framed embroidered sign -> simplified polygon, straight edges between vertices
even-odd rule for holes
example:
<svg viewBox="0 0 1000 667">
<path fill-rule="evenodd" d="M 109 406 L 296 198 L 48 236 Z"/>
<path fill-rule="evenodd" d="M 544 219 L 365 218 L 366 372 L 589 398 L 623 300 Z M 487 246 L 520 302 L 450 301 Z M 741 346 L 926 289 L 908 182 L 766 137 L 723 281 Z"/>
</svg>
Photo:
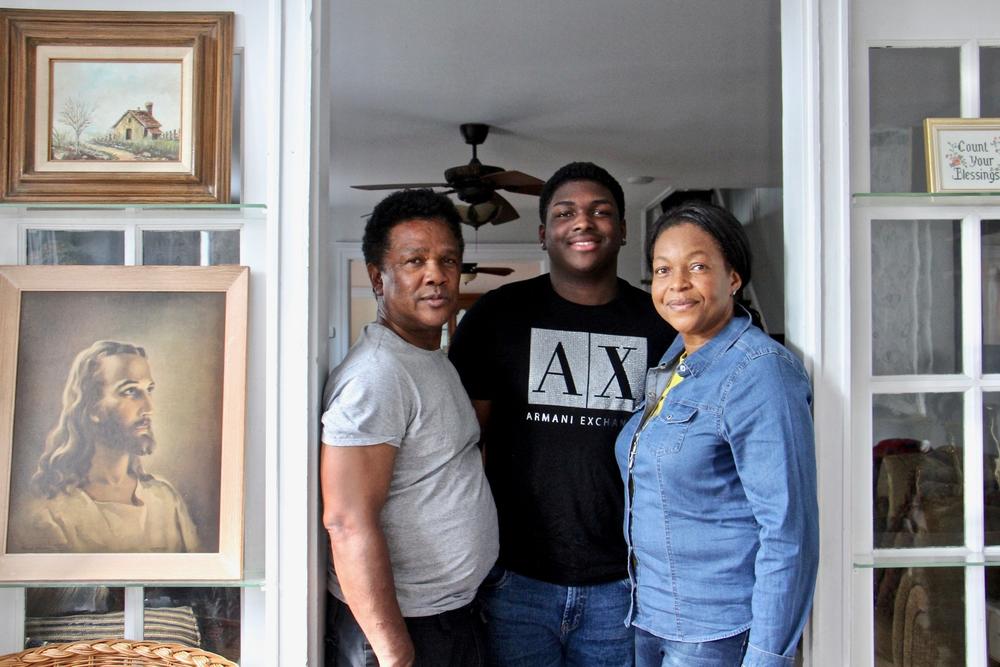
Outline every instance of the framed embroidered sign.
<svg viewBox="0 0 1000 667">
<path fill-rule="evenodd" d="M 953 118 L 929 118 L 924 120 L 928 192 L 989 192 L 1000 191 L 1000 118 L 971 119 Z"/>
</svg>

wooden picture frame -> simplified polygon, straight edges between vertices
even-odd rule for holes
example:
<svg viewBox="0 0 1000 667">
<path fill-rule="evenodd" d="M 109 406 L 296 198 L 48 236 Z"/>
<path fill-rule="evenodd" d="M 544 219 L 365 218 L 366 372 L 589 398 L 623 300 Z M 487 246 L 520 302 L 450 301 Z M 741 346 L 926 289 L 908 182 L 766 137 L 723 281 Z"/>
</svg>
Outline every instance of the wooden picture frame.
<svg viewBox="0 0 1000 667">
<path fill-rule="evenodd" d="M 0 266 L 0 582 L 170 582 L 229 581 L 242 579 L 244 435 L 249 268 L 237 266 L 189 267 L 147 266 Z M 111 487 L 99 484 L 122 477 L 126 460 L 133 493 L 127 500 L 100 496 Z M 110 457 L 116 466 L 102 465 Z"/>
<path fill-rule="evenodd" d="M 928 193 L 967 192 L 1000 192 L 1000 118 L 926 118 L 924 123 Z"/>
<path fill-rule="evenodd" d="M 232 97 L 233 13 L 78 11 L 0 9 L 0 202 L 127 202 L 228 203 L 230 194 L 230 164 Z"/>
</svg>

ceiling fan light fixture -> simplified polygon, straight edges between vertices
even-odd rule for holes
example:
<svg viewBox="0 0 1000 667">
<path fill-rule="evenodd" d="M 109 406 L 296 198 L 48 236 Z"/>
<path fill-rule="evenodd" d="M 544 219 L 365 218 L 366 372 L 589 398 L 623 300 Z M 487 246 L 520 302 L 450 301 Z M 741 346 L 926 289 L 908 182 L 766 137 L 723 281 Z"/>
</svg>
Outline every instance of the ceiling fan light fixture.
<svg viewBox="0 0 1000 667">
<path fill-rule="evenodd" d="M 478 224 L 485 224 L 493 221 L 501 209 L 491 200 L 488 201 L 478 204 L 469 207 L 469 216 L 470 220 Z"/>
</svg>

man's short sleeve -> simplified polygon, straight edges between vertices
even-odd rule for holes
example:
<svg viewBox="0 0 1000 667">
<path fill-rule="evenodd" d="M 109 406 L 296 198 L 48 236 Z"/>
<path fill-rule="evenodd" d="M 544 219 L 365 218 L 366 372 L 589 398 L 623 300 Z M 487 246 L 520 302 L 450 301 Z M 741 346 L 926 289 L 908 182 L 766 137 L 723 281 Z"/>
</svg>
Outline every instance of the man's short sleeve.
<svg viewBox="0 0 1000 667">
<path fill-rule="evenodd" d="M 328 396 L 322 418 L 322 440 L 324 444 L 336 446 L 362 446 L 386 443 L 399 447 L 406 432 L 411 404 L 401 389 L 402 379 L 384 366 L 368 368 L 364 365 L 358 365 L 346 372 L 335 372 L 328 381 L 334 384 L 326 392 Z"/>
<path fill-rule="evenodd" d="M 449 346 L 449 358 L 457 370 L 467 392 L 472 400 L 492 400 L 495 383 L 490 379 L 496 377 L 493 366 L 497 356 L 495 345 L 496 328 L 493 321 L 493 314 L 496 310 L 495 294 L 489 293 L 479 299 L 465 314 L 459 324 Z"/>
</svg>

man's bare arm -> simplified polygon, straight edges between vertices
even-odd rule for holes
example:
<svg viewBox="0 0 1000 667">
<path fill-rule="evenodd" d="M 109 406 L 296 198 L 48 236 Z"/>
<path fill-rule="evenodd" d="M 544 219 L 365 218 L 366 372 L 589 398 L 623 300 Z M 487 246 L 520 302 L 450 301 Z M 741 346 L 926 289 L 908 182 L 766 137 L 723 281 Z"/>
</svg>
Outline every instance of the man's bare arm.
<svg viewBox="0 0 1000 667">
<path fill-rule="evenodd" d="M 357 447 L 323 446 L 321 454 L 321 483 L 323 499 L 323 521 L 329 535 L 336 574 L 347 603 L 375 653 L 381 667 L 407 667 L 414 662 L 414 648 L 403 619 L 396 596 L 387 545 L 379 519 L 388 494 L 397 448 L 387 444 Z"/>
</svg>

